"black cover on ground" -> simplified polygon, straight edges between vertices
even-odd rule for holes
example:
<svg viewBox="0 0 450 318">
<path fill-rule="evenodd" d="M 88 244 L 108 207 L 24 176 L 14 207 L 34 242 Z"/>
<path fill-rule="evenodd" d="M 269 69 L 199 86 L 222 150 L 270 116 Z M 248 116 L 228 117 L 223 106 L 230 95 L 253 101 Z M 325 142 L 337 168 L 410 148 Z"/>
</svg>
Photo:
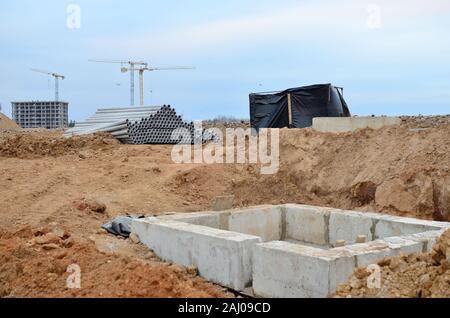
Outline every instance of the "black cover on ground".
<svg viewBox="0 0 450 318">
<path fill-rule="evenodd" d="M 143 218 L 143 216 L 120 216 L 115 218 L 111 221 L 101 226 L 104 229 L 110 233 L 117 236 L 129 237 L 129 236 L 131 232 L 131 222 L 135 219 L 139 218 Z"/>
<path fill-rule="evenodd" d="M 312 126 L 312 119 L 316 117 L 350 117 L 351 115 L 342 93 L 341 89 L 337 88 L 330 84 L 323 84 L 289 89 L 281 92 L 271 93 L 260 93 L 250 94 L 250 114 L 251 126 L 256 129 L 267 128 L 282 128 L 286 127 L 295 128 L 304 128 Z M 290 93 L 291 100 L 292 125 L 289 125 L 289 116 L 288 97 Z"/>
</svg>

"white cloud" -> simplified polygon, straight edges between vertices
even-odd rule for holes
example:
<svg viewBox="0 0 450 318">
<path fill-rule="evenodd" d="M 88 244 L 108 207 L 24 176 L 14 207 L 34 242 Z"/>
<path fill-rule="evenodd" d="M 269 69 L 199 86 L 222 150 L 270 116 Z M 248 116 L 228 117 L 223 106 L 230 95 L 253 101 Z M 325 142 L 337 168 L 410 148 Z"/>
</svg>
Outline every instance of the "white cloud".
<svg viewBox="0 0 450 318">
<path fill-rule="evenodd" d="M 438 14 L 448 14 L 450 10 L 450 2 L 446 0 L 437 0 L 427 1 L 423 0 L 397 1 L 378 0 L 372 1 L 348 0 L 343 2 L 331 1 L 320 1 L 309 2 L 289 7 L 279 8 L 246 16 L 227 18 L 220 20 L 203 22 L 196 25 L 181 27 L 161 33 L 146 32 L 142 34 L 124 39 L 110 38 L 95 39 L 92 44 L 96 46 L 100 43 L 105 47 L 115 48 L 123 54 L 141 56 L 144 51 L 149 55 L 156 56 L 182 51 L 185 55 L 190 53 L 197 54 L 203 52 L 209 53 L 224 50 L 232 50 L 237 47 L 250 48 L 255 45 L 260 45 L 268 41 L 292 43 L 302 40 L 318 41 L 327 39 L 331 36 L 345 40 L 357 37 L 367 31 L 368 5 L 375 4 L 380 6 L 382 23 L 387 34 L 394 28 L 406 29 L 422 19 L 426 19 Z"/>
<path fill-rule="evenodd" d="M 331 4 L 329 8 L 324 8 L 315 4 L 305 4 L 292 7 L 277 9 L 248 16 L 238 17 L 206 22 L 195 25 L 168 31 L 162 34 L 155 34 L 151 31 L 137 36 L 122 40 L 120 47 L 125 50 L 129 50 L 136 53 L 144 51 L 159 52 L 170 52 L 174 50 L 185 50 L 199 52 L 232 48 L 242 44 L 259 42 L 275 38 L 285 38 L 294 41 L 303 33 L 314 32 L 318 29 L 323 31 L 340 20 L 347 25 L 352 23 L 356 25 L 363 20 L 364 8 L 360 6 L 356 11 L 350 6 Z M 112 39 L 100 39 L 103 45 L 117 47 L 117 40 Z M 98 44 L 98 38 L 94 42 Z"/>
</svg>

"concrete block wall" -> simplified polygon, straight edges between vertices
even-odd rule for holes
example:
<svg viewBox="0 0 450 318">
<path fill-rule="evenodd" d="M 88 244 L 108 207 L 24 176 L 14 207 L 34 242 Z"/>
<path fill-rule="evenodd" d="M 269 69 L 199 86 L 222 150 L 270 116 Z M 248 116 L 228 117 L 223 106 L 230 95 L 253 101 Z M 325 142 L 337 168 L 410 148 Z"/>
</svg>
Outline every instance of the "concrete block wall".
<svg viewBox="0 0 450 318">
<path fill-rule="evenodd" d="M 373 236 L 372 232 L 374 224 L 373 219 L 362 214 L 351 214 L 343 212 L 335 212 L 330 215 L 329 224 L 329 234 L 330 242 L 333 246 L 337 240 L 344 240 L 350 244 L 355 243 L 358 235 L 365 235 L 369 241 L 373 241 Z"/>
<path fill-rule="evenodd" d="M 410 240 L 400 237 L 387 237 L 389 238 L 385 238 L 380 242 L 386 242 L 390 249 L 391 249 L 395 252 L 396 256 L 402 254 L 407 255 L 415 253 L 422 253 L 424 248 L 424 243 L 422 242 L 414 241 Z"/>
<path fill-rule="evenodd" d="M 255 209 L 245 209 L 238 212 L 228 214 L 228 230 L 230 231 L 254 235 L 260 237 L 264 242 L 280 240 L 282 235 L 283 229 L 282 210 L 278 207 L 263 207 Z"/>
<path fill-rule="evenodd" d="M 158 219 L 163 220 L 168 220 L 182 222 L 191 224 L 196 225 L 204 226 L 219 229 L 223 229 L 227 230 L 227 228 L 222 228 L 220 222 L 220 215 L 215 213 L 207 212 L 202 212 L 200 213 L 173 214 L 160 216 L 159 215 Z"/>
<path fill-rule="evenodd" d="M 396 237 L 367 243 L 351 245 L 343 247 L 326 250 L 284 242 L 273 242 L 257 244 L 254 251 L 253 272 L 253 289 L 255 294 L 262 297 L 307 298 L 323 298 L 337 290 L 338 285 L 347 281 L 356 268 L 370 265 L 385 257 L 397 256 L 401 254 L 408 255 L 414 253 L 422 253 L 424 243 Z"/>
<path fill-rule="evenodd" d="M 308 243 L 320 245 L 325 245 L 329 243 L 328 234 L 328 228 L 330 212 L 316 207 L 287 205 L 283 208 L 285 209 L 286 227 L 286 239 L 292 239 Z"/>
<path fill-rule="evenodd" d="M 428 221 L 426 221 L 408 218 L 403 218 L 390 216 L 386 216 L 383 218 L 378 220 L 375 231 L 374 236 L 375 239 L 382 238 L 412 234 L 430 231 L 438 230 L 441 228 L 437 225 L 434 225 Z"/>
<path fill-rule="evenodd" d="M 188 267 L 195 266 L 201 276 L 215 283 L 237 290 L 243 290 L 252 283 L 252 254 L 255 245 L 261 242 L 261 238 L 244 234 L 226 231 L 185 223 L 173 221 L 163 221 L 151 219 L 142 219 L 132 221 L 132 232 L 138 236 L 141 242 L 151 249 L 164 260 Z"/>
<path fill-rule="evenodd" d="M 389 248 L 389 245 L 383 242 L 367 242 L 369 243 L 351 245 L 343 247 L 337 248 L 335 250 L 347 251 L 355 255 L 355 267 L 364 267 L 375 263 L 379 260 L 385 257 L 391 257 L 396 255 L 396 251 Z"/>
<path fill-rule="evenodd" d="M 277 241 L 268 243 L 256 244 L 254 255 L 253 280 L 253 289 L 255 294 L 261 297 L 280 298 L 323 298 L 335 290 L 338 284 L 345 282 L 351 274 L 354 268 L 355 257 L 349 253 L 342 252 L 334 253 L 314 248 L 286 242 Z"/>
<path fill-rule="evenodd" d="M 431 252 L 433 248 L 433 247 L 436 243 L 437 239 L 438 238 L 445 232 L 445 228 L 440 230 L 434 231 L 430 231 L 422 233 L 418 233 L 410 235 L 403 236 L 402 238 L 412 241 L 419 242 L 423 244 L 423 251 L 424 253 Z"/>
<path fill-rule="evenodd" d="M 337 133 L 350 132 L 354 131 L 358 129 L 368 128 L 375 129 L 379 129 L 386 126 L 393 125 L 397 125 L 401 123 L 401 119 L 398 117 L 321 117 L 319 118 L 313 118 L 313 123 L 312 127 L 316 130 L 322 132 Z"/>
<path fill-rule="evenodd" d="M 301 205 L 288 204 L 277 206 L 262 206 L 233 211 L 165 215 L 157 218 L 141 219 L 133 221 L 132 232 L 138 235 L 141 241 L 163 259 L 185 266 L 197 266 L 200 275 L 211 281 L 236 290 L 242 290 L 252 283 L 255 294 L 265 297 L 324 297 L 335 290 L 337 285 L 346 281 L 356 267 L 370 265 L 387 256 L 425 252 L 430 251 L 435 241 L 450 225 L 449 223 L 435 222 L 371 213 L 366 213 Z M 369 241 L 362 244 L 354 244 L 357 235 L 366 235 Z M 345 247 L 332 248 L 337 240 L 344 240 L 348 243 Z"/>
<path fill-rule="evenodd" d="M 314 207 L 302 205 L 287 204 L 283 206 L 285 210 L 286 234 L 286 239 L 293 239 L 302 242 L 325 246 L 333 246 L 339 240 L 343 240 L 348 244 L 354 244 L 359 235 L 365 235 L 368 241 L 390 237 L 400 236 L 439 230 L 446 226 L 444 222 L 436 222 L 372 213 L 366 213 L 328 208 Z"/>
</svg>

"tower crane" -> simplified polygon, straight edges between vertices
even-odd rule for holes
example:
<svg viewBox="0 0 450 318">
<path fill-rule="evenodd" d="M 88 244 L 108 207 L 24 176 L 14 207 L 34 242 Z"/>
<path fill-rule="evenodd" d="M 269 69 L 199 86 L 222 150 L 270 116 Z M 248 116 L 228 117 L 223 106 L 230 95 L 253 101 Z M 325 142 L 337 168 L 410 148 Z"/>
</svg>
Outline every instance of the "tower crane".
<svg viewBox="0 0 450 318">
<path fill-rule="evenodd" d="M 110 63 L 122 64 L 121 71 L 123 73 L 130 72 L 130 105 L 134 107 L 134 86 L 135 88 L 134 79 L 134 74 L 136 71 L 139 72 L 140 89 L 140 105 L 144 107 L 144 72 L 147 71 L 170 70 L 195 69 L 194 67 L 185 67 L 181 66 L 171 67 L 149 67 L 147 62 L 139 61 L 134 61 L 112 60 L 94 59 L 90 59 L 89 62 Z M 127 63 L 130 67 L 124 67 Z"/>
<path fill-rule="evenodd" d="M 65 76 L 60 74 L 43 70 L 31 68 L 30 70 L 36 72 L 52 76 L 55 78 L 55 101 L 58 102 L 59 100 L 59 79 L 64 80 L 65 78 Z"/>
<path fill-rule="evenodd" d="M 91 59 L 88 61 L 92 62 L 103 63 L 114 63 L 123 65 L 127 64 L 130 66 L 130 70 L 134 70 L 130 72 L 130 105 L 134 107 L 134 71 L 137 65 L 138 66 L 144 66 L 148 65 L 144 62 L 140 61 L 133 61 L 115 60 L 95 59 Z"/>
<path fill-rule="evenodd" d="M 170 67 L 148 67 L 148 65 L 145 66 L 134 70 L 139 72 L 140 90 L 140 106 L 144 106 L 145 103 L 144 98 L 144 72 L 147 71 L 171 70 L 179 70 L 196 69 L 193 67 L 186 67 L 182 66 Z M 132 72 L 132 70 L 127 68 L 122 68 L 121 70 L 122 72 L 126 72 L 128 71 Z"/>
</svg>

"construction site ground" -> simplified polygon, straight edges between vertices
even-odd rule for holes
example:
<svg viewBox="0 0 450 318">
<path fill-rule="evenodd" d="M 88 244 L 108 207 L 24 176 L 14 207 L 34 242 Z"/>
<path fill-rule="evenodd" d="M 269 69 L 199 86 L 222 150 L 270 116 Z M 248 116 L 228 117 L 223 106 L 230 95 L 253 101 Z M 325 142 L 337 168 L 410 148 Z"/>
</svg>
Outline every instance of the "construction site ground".
<svg viewBox="0 0 450 318">
<path fill-rule="evenodd" d="M 0 297 L 232 297 L 236 295 L 197 276 L 195 267 L 188 269 L 162 262 L 144 246 L 107 234 L 100 226 L 118 215 L 156 215 L 168 212 L 188 212 L 209 210 L 215 196 L 235 194 L 235 207 L 265 204 L 298 203 L 362 211 L 371 211 L 423 219 L 448 221 L 450 208 L 450 117 L 428 118 L 405 118 L 402 125 L 375 130 L 365 129 L 351 133 L 331 134 L 319 133 L 312 130 L 280 130 L 280 171 L 273 175 L 261 175 L 258 165 L 242 164 L 174 164 L 171 159 L 172 145 L 122 145 L 107 134 L 65 139 L 60 131 L 51 132 L 45 131 L 0 132 Z M 376 294 L 346 286 L 339 290 L 339 296 L 371 297 L 396 296 L 417 297 L 450 295 L 449 269 L 441 257 L 437 268 L 427 267 L 427 255 L 403 260 L 407 265 L 394 268 L 424 267 L 434 271 L 424 281 L 431 291 L 417 291 L 417 281 L 427 271 L 408 271 L 400 273 L 391 270 L 397 279 L 383 281 L 383 288 Z M 68 289 L 65 284 L 69 274 L 65 271 L 70 264 L 78 264 L 81 269 L 81 289 Z"/>
</svg>

